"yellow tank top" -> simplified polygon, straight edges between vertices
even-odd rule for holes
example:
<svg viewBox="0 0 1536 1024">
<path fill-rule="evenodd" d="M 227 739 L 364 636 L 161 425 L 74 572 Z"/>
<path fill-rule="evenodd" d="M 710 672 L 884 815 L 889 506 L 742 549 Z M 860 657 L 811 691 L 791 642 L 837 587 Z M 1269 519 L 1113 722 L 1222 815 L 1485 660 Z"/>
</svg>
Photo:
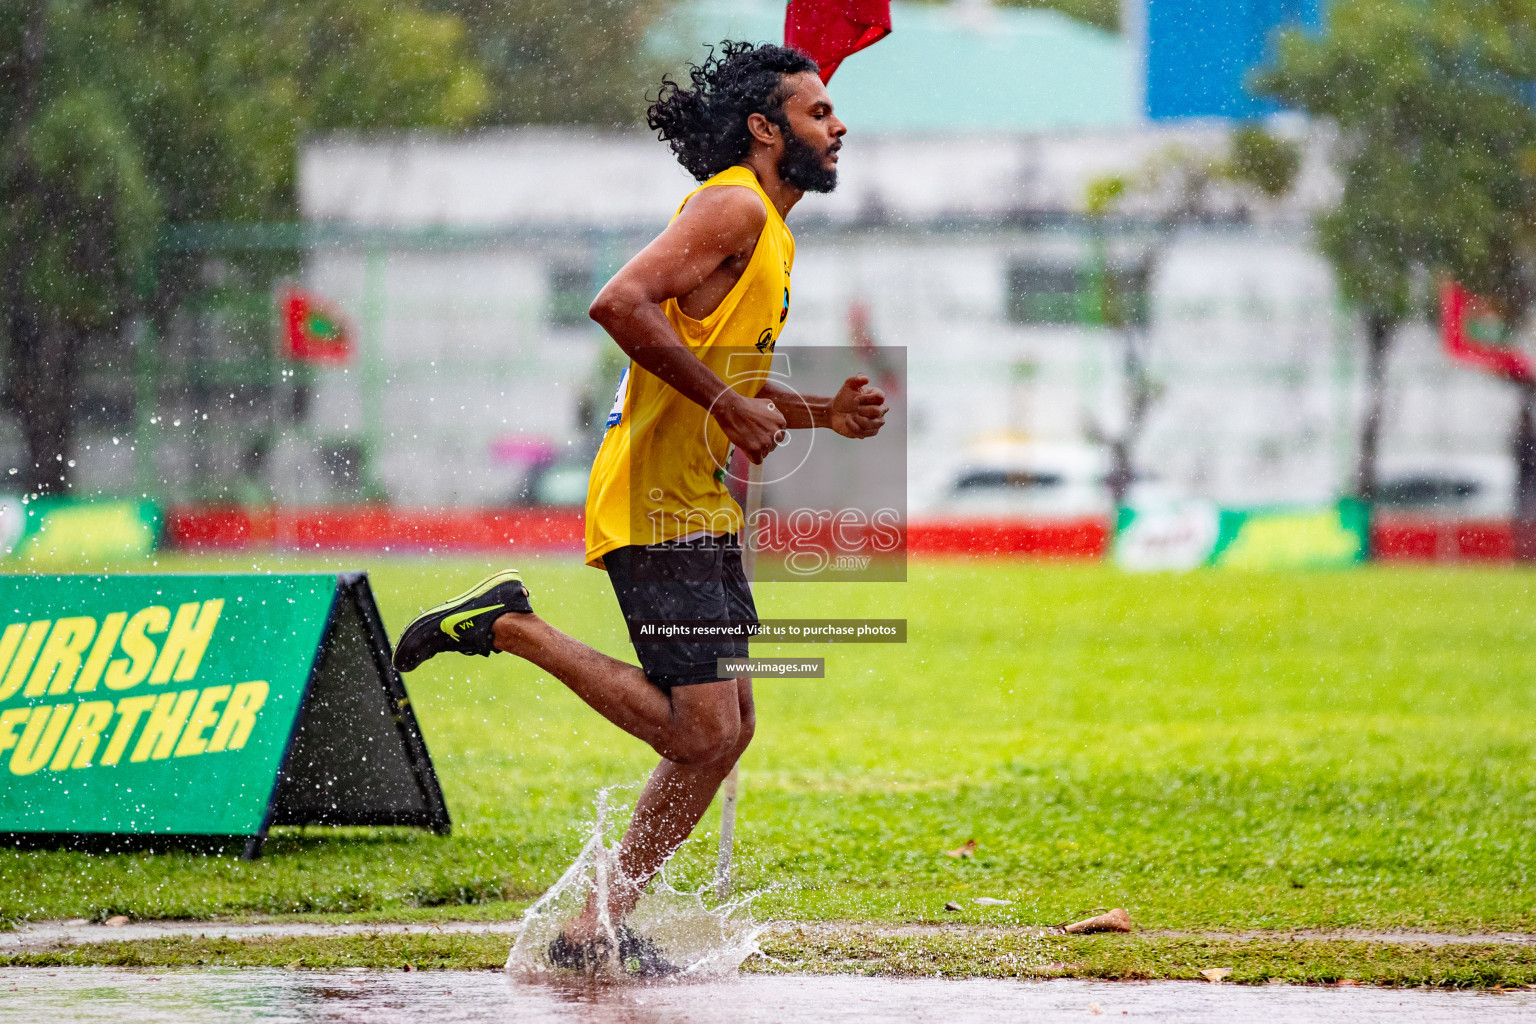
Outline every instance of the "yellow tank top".
<svg viewBox="0 0 1536 1024">
<path fill-rule="evenodd" d="M 603 440 L 591 470 L 586 508 L 586 561 L 601 569 L 603 554 L 630 544 L 651 544 L 706 532 L 718 534 L 738 532 L 743 524 L 741 510 L 726 489 L 725 476 L 731 445 L 710 413 L 632 361 L 620 381 Z M 763 201 L 768 217 L 744 272 L 716 309 L 700 321 L 685 315 L 672 298 L 661 306 L 680 339 L 734 391 L 755 398 L 768 374 L 776 341 L 788 314 L 795 244 L 791 233 L 750 169 L 736 165 L 710 178 L 684 200 L 677 213 L 702 189 L 726 185 L 750 187 Z"/>
</svg>

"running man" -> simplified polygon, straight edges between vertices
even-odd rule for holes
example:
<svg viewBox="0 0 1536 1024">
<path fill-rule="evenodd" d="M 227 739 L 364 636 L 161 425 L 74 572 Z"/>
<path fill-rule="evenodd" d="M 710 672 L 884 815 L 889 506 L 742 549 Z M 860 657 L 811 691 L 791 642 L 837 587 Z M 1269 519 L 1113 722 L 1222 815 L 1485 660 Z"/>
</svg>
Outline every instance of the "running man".
<svg viewBox="0 0 1536 1024">
<path fill-rule="evenodd" d="M 723 483 L 731 445 L 759 464 L 795 429 L 824 427 L 850 438 L 871 438 L 881 429 L 886 411 L 884 394 L 861 375 L 848 378 L 834 397 L 802 396 L 765 379 L 788 309 L 794 240 L 783 219 L 807 191 L 833 191 L 844 128 L 810 57 L 782 46 L 728 42 L 691 71 L 687 87 L 665 79 L 647 120 L 701 186 L 686 198 L 668 227 L 601 289 L 589 312 L 630 358 L 591 475 L 586 510 L 587 562 L 607 571 L 626 621 L 699 620 L 756 624 L 757 617 L 737 542 L 743 515 Z M 635 643 L 640 668 L 604 655 L 539 619 L 517 572 L 508 570 L 418 617 L 404 630 L 395 653 L 396 667 L 407 672 L 440 652 L 516 654 L 551 674 L 616 726 L 649 744 L 663 758 L 644 788 L 622 842 L 608 908 L 612 931 L 602 927 L 595 898 L 550 946 L 551 960 L 560 966 L 592 967 L 613 953 L 649 973 L 667 969 L 654 948 L 622 924 L 652 877 L 694 828 L 753 735 L 755 722 L 750 679 L 719 679 L 717 658 L 746 656 L 746 639 Z"/>
</svg>

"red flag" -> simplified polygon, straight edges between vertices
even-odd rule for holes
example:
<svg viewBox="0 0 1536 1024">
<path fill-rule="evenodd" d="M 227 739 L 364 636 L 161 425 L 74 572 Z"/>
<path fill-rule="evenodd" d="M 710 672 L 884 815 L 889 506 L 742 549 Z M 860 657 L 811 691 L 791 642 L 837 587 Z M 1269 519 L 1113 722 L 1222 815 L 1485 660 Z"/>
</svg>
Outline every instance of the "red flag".
<svg viewBox="0 0 1536 1024">
<path fill-rule="evenodd" d="M 844 58 L 880 40 L 891 31 L 890 0 L 789 0 L 786 11 L 785 44 L 802 50 L 818 62 L 822 82 L 828 82 Z"/>
<path fill-rule="evenodd" d="M 278 295 L 282 354 L 288 360 L 338 365 L 349 362 L 353 352 L 353 333 L 344 317 L 327 302 L 298 288 L 284 288 Z"/>
<path fill-rule="evenodd" d="M 1454 359 L 1514 381 L 1529 381 L 1536 378 L 1530 356 L 1510 344 L 1508 327 L 1491 304 L 1451 280 L 1441 286 L 1442 339 L 1445 351 Z"/>
</svg>

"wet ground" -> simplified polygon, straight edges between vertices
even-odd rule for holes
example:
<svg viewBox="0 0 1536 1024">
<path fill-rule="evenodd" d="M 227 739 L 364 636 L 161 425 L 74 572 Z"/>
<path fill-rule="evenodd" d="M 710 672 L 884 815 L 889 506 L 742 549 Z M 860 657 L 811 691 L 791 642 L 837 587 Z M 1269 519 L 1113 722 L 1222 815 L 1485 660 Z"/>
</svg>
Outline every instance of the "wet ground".
<svg viewBox="0 0 1536 1024">
<path fill-rule="evenodd" d="M 483 922 L 479 921 L 455 921 L 420 923 L 375 922 L 371 923 L 258 922 L 136 921 L 114 926 L 80 920 L 21 924 L 14 931 L 0 932 L 0 951 L 34 949 L 86 943 L 134 941 L 184 937 L 251 939 L 278 937 L 319 937 L 378 934 L 495 934 L 508 936 L 508 945 L 523 927 L 520 921 Z"/>
<path fill-rule="evenodd" d="M 377 934 L 493 934 L 514 937 L 522 930 L 522 921 L 451 921 L 409 924 L 392 922 L 348 923 L 298 923 L 289 921 L 213 922 L 181 921 L 133 921 L 116 927 L 80 920 L 24 923 L 12 931 L 0 931 L 0 951 L 51 948 L 68 944 L 146 940 L 189 936 L 249 939 L 284 936 L 335 936 Z M 1138 930 L 1140 937 L 1194 937 L 1221 940 L 1269 939 L 1344 940 L 1438 946 L 1469 944 L 1536 945 L 1536 934 L 1498 932 L 1465 934 L 1417 931 L 1389 931 L 1358 929 L 1325 930 L 1201 932 L 1156 930 Z M 769 926 L 769 934 L 790 927 L 813 934 L 842 932 L 848 929 L 882 935 L 920 935 L 957 931 L 975 934 L 1005 933 L 1052 934 L 1057 930 L 1043 927 L 997 927 L 951 924 L 877 925 L 843 922 L 807 923 Z"/>
<path fill-rule="evenodd" d="M 46 970 L 0 968 L 0 1022 L 113 1022 L 117 1024 L 227 1024 L 250 1021 L 313 1024 L 362 1024 L 515 1022 L 523 1024 L 773 1024 L 860 1022 L 1079 1022 L 1099 1017 L 1180 1022 L 1450 1022 L 1477 1021 L 1481 1024 L 1536 1019 L 1536 991 L 1501 994 L 1448 991 L 1186 983 L 1040 982 L 792 976 L 760 976 L 691 984 L 622 987 L 525 983 L 495 972 L 293 972 L 273 970 L 133 971 L 87 968 Z"/>
</svg>

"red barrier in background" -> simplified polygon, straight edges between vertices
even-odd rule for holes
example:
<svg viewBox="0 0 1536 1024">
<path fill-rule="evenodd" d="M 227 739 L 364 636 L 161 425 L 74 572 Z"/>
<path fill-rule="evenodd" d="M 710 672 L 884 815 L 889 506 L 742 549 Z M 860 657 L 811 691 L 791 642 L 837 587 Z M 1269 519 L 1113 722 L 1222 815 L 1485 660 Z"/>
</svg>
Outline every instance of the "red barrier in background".
<svg viewBox="0 0 1536 1024">
<path fill-rule="evenodd" d="M 545 508 L 507 510 L 405 510 L 377 505 L 324 508 L 175 507 L 166 514 L 165 540 L 172 549 L 212 551 L 267 547 L 328 550 L 580 550 L 584 541 L 584 517 L 579 509 Z M 907 528 L 908 552 L 914 554 L 1033 556 L 1092 559 L 1104 556 L 1110 536 L 1109 523 L 1095 518 L 1053 521 L 975 520 L 913 522 Z"/>
<path fill-rule="evenodd" d="M 284 549 L 405 551 L 546 550 L 580 551 L 584 542 L 583 512 L 575 508 L 538 508 L 503 510 L 405 510 L 377 505 L 310 509 L 175 507 L 166 514 L 165 541 L 172 549 L 212 551 L 270 547 Z M 907 526 L 908 554 L 1096 559 L 1106 557 L 1112 536 L 1111 525 L 1103 519 L 1088 518 L 1067 520 L 917 520 Z M 1380 517 L 1371 525 L 1371 557 L 1387 562 L 1510 561 L 1513 554 L 1513 531 L 1509 521 L 1446 521 Z"/>
<path fill-rule="evenodd" d="M 1371 525 L 1371 558 L 1380 561 L 1410 561 L 1433 562 L 1462 561 L 1510 561 L 1513 557 L 1513 527 L 1509 521 L 1421 520 L 1380 517 Z"/>
<path fill-rule="evenodd" d="M 272 547 L 288 549 L 342 550 L 580 550 L 584 542 L 584 522 L 581 510 L 562 508 L 537 508 L 510 510 L 408 510 L 379 506 L 351 506 L 330 508 L 271 508 L 261 509 L 190 507 L 172 508 L 165 517 L 165 537 L 168 547 L 191 550 L 236 550 L 253 547 Z"/>
<path fill-rule="evenodd" d="M 957 520 L 914 522 L 908 526 L 908 552 L 914 554 L 979 555 L 1092 559 L 1105 557 L 1112 533 L 1111 523 L 1097 518 L 1066 520 Z"/>
</svg>

